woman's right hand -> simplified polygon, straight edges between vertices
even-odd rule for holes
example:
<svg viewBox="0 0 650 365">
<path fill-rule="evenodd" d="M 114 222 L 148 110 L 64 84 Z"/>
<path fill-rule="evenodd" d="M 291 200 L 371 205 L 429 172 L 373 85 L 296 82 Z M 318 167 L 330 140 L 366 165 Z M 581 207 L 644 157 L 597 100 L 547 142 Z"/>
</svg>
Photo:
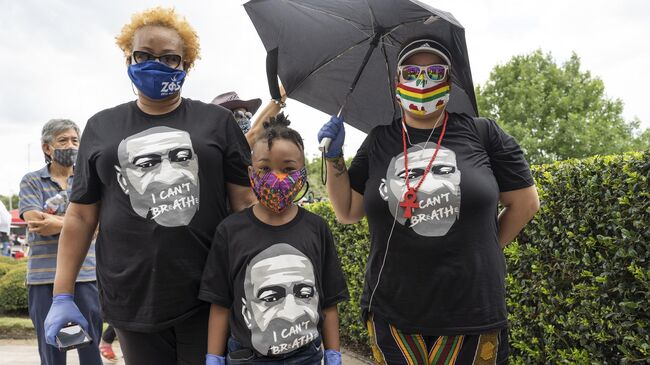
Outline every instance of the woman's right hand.
<svg viewBox="0 0 650 365">
<path fill-rule="evenodd" d="M 45 320 L 44 325 L 46 342 L 54 347 L 58 347 L 56 340 L 56 336 L 62 328 L 66 326 L 69 323 L 75 323 L 82 327 L 88 333 L 89 326 L 87 321 L 84 317 L 75 303 L 73 294 L 65 294 L 58 294 L 53 297 L 52 303 Z"/>
<path fill-rule="evenodd" d="M 225 358 L 226 357 L 207 353 L 209 354 L 206 354 L 206 365 L 225 365 Z"/>
<path fill-rule="evenodd" d="M 318 134 L 319 145 L 323 139 L 328 138 L 332 140 L 326 150 L 325 157 L 330 158 L 340 157 L 343 154 L 342 149 L 345 138 L 345 134 L 344 121 L 343 117 L 332 116 L 330 120 L 322 126 Z"/>
</svg>

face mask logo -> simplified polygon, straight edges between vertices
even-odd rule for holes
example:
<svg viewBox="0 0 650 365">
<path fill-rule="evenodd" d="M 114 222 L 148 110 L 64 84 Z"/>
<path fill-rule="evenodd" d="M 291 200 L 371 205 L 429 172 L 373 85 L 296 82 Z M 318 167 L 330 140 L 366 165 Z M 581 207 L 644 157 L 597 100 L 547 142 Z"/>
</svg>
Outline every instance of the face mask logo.
<svg viewBox="0 0 650 365">
<path fill-rule="evenodd" d="M 133 64 L 128 67 L 128 74 L 131 80 L 138 90 L 151 99 L 158 100 L 163 99 L 180 91 L 186 75 L 185 71 L 171 68 L 159 62 L 153 61 L 147 61 L 137 64 Z"/>
<path fill-rule="evenodd" d="M 293 203 L 295 198 L 305 185 L 307 173 L 305 168 L 285 174 L 280 174 L 273 172 L 257 171 L 250 174 L 251 185 L 257 197 L 260 204 L 277 213 L 281 212 L 287 208 Z"/>
<path fill-rule="evenodd" d="M 66 149 L 54 149 L 52 159 L 53 160 L 61 165 L 66 167 L 70 167 L 74 165 L 76 161 L 78 152 L 77 148 L 68 148 Z"/>
<path fill-rule="evenodd" d="M 450 87 L 447 81 L 434 82 L 427 79 L 422 72 L 415 80 L 397 84 L 396 95 L 398 103 L 406 110 L 415 114 L 423 116 L 431 114 L 443 108 L 447 103 L 449 99 L 449 93 Z"/>
</svg>

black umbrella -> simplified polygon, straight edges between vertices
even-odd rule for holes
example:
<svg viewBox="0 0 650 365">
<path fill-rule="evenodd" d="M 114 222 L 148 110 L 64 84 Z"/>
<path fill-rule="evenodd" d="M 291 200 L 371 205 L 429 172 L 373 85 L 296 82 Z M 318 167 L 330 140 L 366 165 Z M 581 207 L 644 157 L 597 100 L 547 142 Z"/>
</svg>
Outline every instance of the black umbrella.
<svg viewBox="0 0 650 365">
<path fill-rule="evenodd" d="M 448 110 L 477 116 L 477 108 L 463 28 L 451 14 L 414 0 L 252 0 L 244 5 L 267 51 L 267 70 L 272 97 L 278 100 L 277 75 L 283 83 L 287 96 L 331 115 L 341 113 L 347 123 L 365 132 L 377 125 L 391 123 L 400 113 L 394 95 L 397 55 L 402 44 L 415 38 L 429 38 L 441 43 L 452 53 L 452 85 Z"/>
</svg>

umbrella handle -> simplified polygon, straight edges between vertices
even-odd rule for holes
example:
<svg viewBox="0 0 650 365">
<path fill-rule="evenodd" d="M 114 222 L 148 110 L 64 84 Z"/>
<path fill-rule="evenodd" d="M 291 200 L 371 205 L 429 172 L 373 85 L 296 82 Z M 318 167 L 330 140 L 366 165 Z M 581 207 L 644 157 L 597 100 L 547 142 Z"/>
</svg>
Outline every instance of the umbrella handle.
<svg viewBox="0 0 650 365">
<path fill-rule="evenodd" d="M 332 139 L 327 137 L 322 139 L 319 146 L 319 150 L 324 153 L 327 153 L 332 140 Z"/>
</svg>

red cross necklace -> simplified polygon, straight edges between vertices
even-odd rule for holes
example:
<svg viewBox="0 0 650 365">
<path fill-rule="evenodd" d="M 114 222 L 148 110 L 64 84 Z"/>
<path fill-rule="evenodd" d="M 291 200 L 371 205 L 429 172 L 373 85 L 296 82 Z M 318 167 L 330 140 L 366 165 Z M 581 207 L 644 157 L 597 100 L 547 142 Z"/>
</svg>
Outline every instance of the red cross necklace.
<svg viewBox="0 0 650 365">
<path fill-rule="evenodd" d="M 425 170 L 424 174 L 415 187 L 410 187 L 409 181 L 408 155 L 406 137 L 406 127 L 402 126 L 402 131 L 404 155 L 405 179 L 407 190 L 404 195 L 402 201 L 399 205 L 404 208 L 404 217 L 408 219 L 412 217 L 413 210 L 419 208 L 419 204 L 417 202 L 417 191 L 420 187 L 429 173 L 433 163 L 441 146 L 441 143 L 445 133 L 448 117 L 448 113 L 445 112 L 445 118 L 443 124 L 441 133 L 439 137 L 435 151 Z"/>
</svg>

